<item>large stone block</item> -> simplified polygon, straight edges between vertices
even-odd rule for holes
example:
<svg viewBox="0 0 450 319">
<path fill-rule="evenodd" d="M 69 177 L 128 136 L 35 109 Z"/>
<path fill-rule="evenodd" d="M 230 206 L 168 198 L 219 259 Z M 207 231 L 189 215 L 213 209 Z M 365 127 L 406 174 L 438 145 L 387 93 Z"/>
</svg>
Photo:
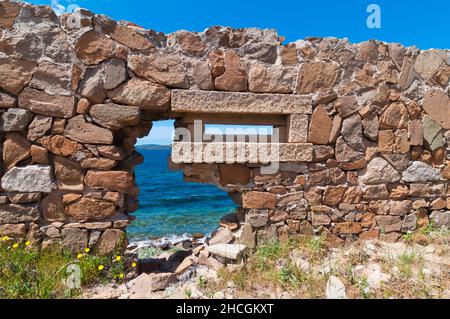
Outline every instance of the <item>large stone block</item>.
<svg viewBox="0 0 450 319">
<path fill-rule="evenodd" d="M 112 191 L 122 191 L 127 192 L 131 191 L 134 185 L 133 176 L 129 172 L 123 171 L 88 171 L 85 178 L 85 182 L 87 186 L 95 188 L 103 188 Z"/>
<path fill-rule="evenodd" d="M 277 195 L 271 193 L 265 192 L 252 191 L 244 193 L 243 198 L 243 208 L 262 209 L 274 209 L 276 205 L 276 203 Z"/>
<path fill-rule="evenodd" d="M 229 92 L 205 91 L 172 90 L 172 102 L 171 109 L 175 112 L 219 113 L 228 113 L 283 114 L 311 114 L 312 110 L 311 99 L 307 97 L 298 95 L 274 94 L 264 94 Z"/>
<path fill-rule="evenodd" d="M 113 140 L 113 135 L 111 131 L 105 128 L 102 128 L 85 121 L 84 116 L 80 115 L 70 119 L 64 131 L 64 135 L 69 138 L 73 140 L 77 141 L 81 143 L 96 144 L 112 144 Z"/>
<path fill-rule="evenodd" d="M 5 191 L 12 192 L 35 192 L 50 193 L 55 187 L 52 177 L 51 167 L 44 165 L 29 165 L 24 167 L 15 167 L 8 171 L 1 179 L 2 187 Z"/>
<path fill-rule="evenodd" d="M 34 205 L 26 205 L 10 204 L 5 205 L 0 205 L 0 224 L 11 224 L 25 222 L 31 222 L 39 218 L 39 212 L 38 208 Z"/>
<path fill-rule="evenodd" d="M 140 111 L 139 107 L 135 106 L 127 106 L 111 103 L 105 104 L 99 104 L 93 105 L 90 109 L 89 113 L 94 121 L 104 127 L 108 128 L 112 130 L 118 130 L 124 127 L 137 125 L 139 123 L 140 115 Z"/>
<path fill-rule="evenodd" d="M 40 91 L 27 87 L 20 93 L 19 98 L 19 106 L 28 110 L 34 113 L 50 116 L 68 118 L 74 115 L 75 109 L 75 100 L 74 96 L 56 96 L 50 95 L 42 91 Z"/>
</svg>

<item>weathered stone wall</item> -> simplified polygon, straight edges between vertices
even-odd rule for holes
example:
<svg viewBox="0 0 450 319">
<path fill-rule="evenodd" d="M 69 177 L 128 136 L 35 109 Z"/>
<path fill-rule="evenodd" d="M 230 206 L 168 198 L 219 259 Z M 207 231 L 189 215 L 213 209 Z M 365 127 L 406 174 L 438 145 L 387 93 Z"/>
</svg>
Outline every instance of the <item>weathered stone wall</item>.
<svg viewBox="0 0 450 319">
<path fill-rule="evenodd" d="M 222 107 L 235 107 L 224 118 L 279 124 L 285 129 L 286 158 L 277 174 L 263 175 L 256 164 L 179 164 L 187 179 L 215 183 L 229 191 L 233 199 L 241 205 L 234 220 L 229 218 L 222 223 L 235 229 L 240 221 L 242 242 L 252 245 L 256 239 L 303 234 L 326 233 L 331 243 L 338 244 L 346 240 L 380 237 L 396 241 L 402 232 L 413 230 L 433 220 L 435 224 L 448 226 L 450 218 L 449 162 L 450 130 L 450 53 L 443 50 L 421 50 L 375 41 L 354 44 L 334 38 L 310 38 L 285 45 L 274 30 L 210 28 L 201 33 L 182 31 L 166 35 L 85 11 L 58 17 L 47 7 L 0 1 L 0 126 L 3 156 L 1 177 L 0 234 L 29 240 L 42 248 L 61 244 L 77 252 L 88 245 L 101 255 L 122 247 L 126 240 L 125 230 L 137 206 L 138 190 L 134 182 L 134 167 L 143 160 L 134 147 L 136 139 L 147 135 L 154 120 L 177 118 L 176 126 L 189 126 L 188 114 L 207 113 L 210 120 L 220 119 Z M 212 93 L 209 103 L 198 109 L 197 99 L 204 99 L 205 91 L 219 91 L 228 93 Z M 188 96 L 192 103 L 179 103 L 179 96 Z"/>
</svg>

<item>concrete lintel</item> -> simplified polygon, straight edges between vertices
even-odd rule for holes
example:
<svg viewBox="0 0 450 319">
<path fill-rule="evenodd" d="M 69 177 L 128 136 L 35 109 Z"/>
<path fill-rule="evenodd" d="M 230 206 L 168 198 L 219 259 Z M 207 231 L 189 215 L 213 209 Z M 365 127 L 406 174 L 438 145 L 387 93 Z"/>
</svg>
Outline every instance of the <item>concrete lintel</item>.
<svg viewBox="0 0 450 319">
<path fill-rule="evenodd" d="M 312 114 L 312 100 L 310 96 L 290 94 L 259 94 L 244 92 L 201 91 L 197 90 L 171 90 L 171 108 L 172 112 L 218 113 L 258 114 Z"/>
<path fill-rule="evenodd" d="M 313 158 L 313 145 L 305 143 L 276 143 L 272 144 L 268 143 L 241 143 L 237 142 L 233 143 L 220 143 L 174 142 L 172 145 L 172 161 L 175 163 L 182 163 L 186 164 L 195 163 L 255 163 L 262 164 L 278 162 L 311 162 Z"/>
</svg>

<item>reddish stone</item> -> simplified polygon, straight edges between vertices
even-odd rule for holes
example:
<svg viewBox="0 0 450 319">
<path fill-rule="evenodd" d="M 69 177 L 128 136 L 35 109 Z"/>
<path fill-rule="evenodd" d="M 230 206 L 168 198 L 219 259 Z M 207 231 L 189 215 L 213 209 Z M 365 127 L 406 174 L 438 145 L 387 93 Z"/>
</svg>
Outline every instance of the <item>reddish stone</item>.
<svg viewBox="0 0 450 319">
<path fill-rule="evenodd" d="M 85 177 L 85 182 L 87 186 L 95 188 L 103 188 L 112 191 L 119 191 L 130 192 L 134 185 L 133 176 L 129 172 L 123 171 L 108 171 L 102 172 L 92 171 L 88 171 Z"/>
<path fill-rule="evenodd" d="M 276 205 L 276 201 L 277 197 L 275 194 L 273 194 L 266 192 L 251 191 L 249 192 L 244 193 L 243 198 L 243 206 L 244 208 L 269 209 L 274 209 Z"/>
</svg>

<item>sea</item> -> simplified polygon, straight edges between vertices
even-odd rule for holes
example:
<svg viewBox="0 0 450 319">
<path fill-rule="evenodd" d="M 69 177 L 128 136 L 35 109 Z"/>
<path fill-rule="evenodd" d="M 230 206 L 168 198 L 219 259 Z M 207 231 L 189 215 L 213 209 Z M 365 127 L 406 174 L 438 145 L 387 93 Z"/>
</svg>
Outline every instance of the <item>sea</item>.
<svg viewBox="0 0 450 319">
<path fill-rule="evenodd" d="M 137 151 L 143 155 L 144 163 L 136 167 L 136 180 L 140 189 L 139 202 L 139 210 L 132 214 L 137 218 L 127 228 L 128 237 L 131 243 L 142 245 L 151 244 L 156 241 L 164 241 L 175 242 L 189 238 L 198 233 L 209 235 L 218 228 L 220 219 L 224 216 L 235 211 L 236 207 L 226 192 L 213 185 L 183 182 L 183 173 L 179 171 L 168 171 L 168 159 L 170 155 L 170 147 L 144 146 L 137 146 Z"/>
</svg>

